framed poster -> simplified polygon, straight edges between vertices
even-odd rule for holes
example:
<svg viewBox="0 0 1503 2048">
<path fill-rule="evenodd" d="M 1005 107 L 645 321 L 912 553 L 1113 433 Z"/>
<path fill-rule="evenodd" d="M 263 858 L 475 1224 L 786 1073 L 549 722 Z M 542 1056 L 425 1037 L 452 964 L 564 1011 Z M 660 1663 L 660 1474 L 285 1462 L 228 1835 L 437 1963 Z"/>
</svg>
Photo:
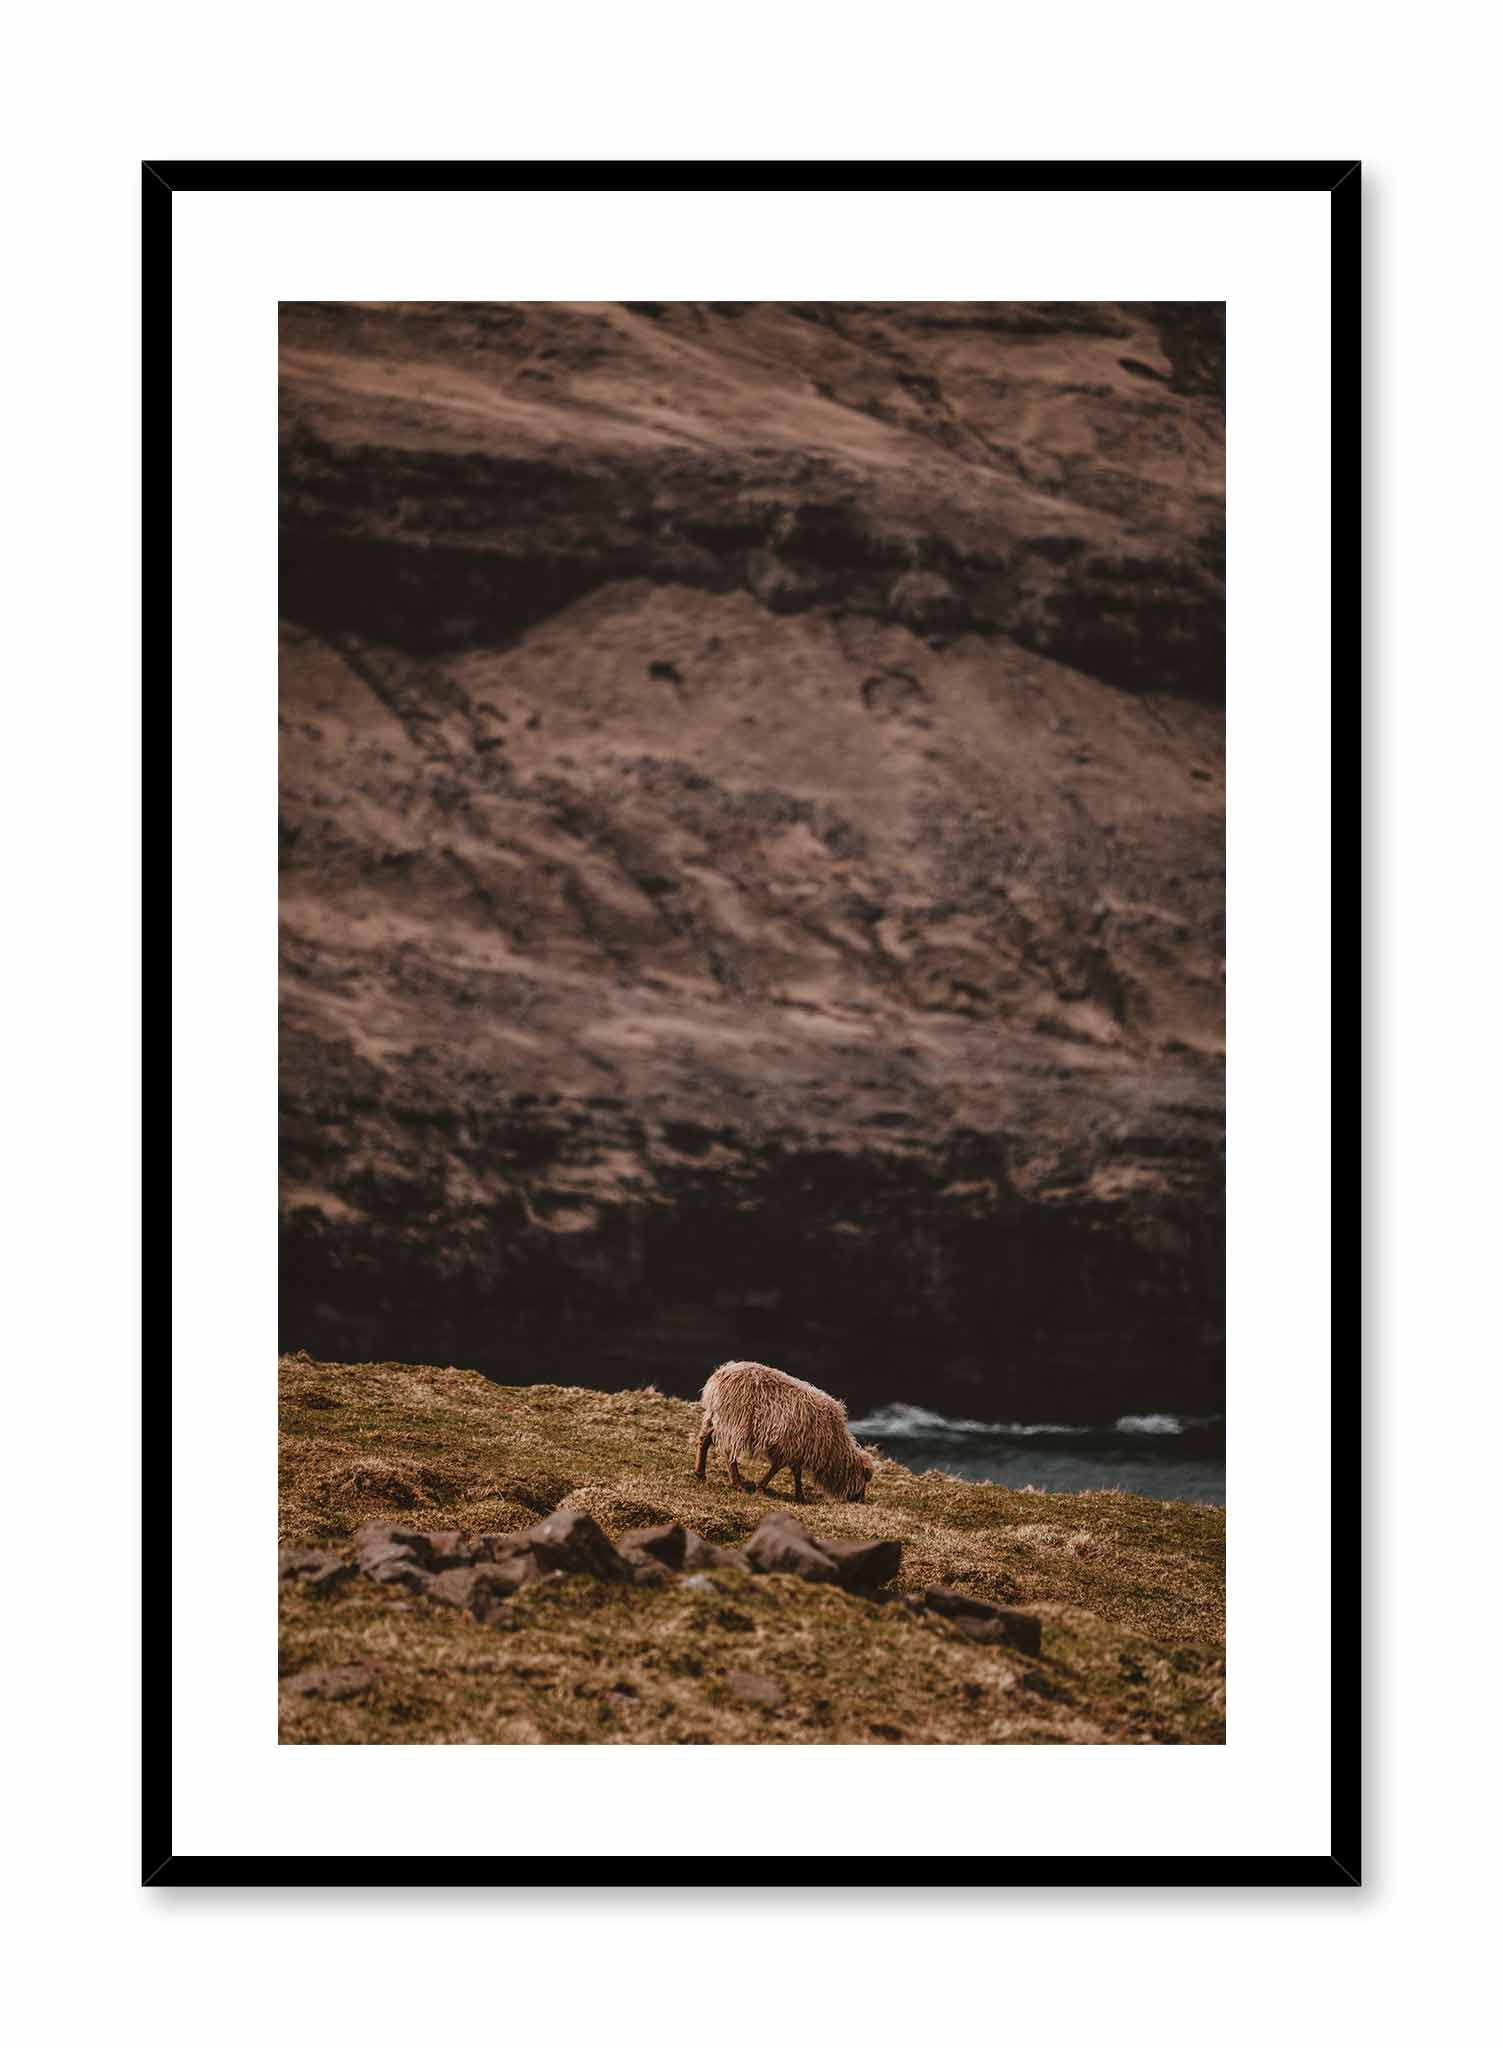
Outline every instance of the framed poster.
<svg viewBox="0 0 1503 2048">
<path fill-rule="evenodd" d="M 213 1540 L 175 1544 L 172 1592 L 148 1592 L 145 1883 L 1357 1884 L 1359 1712 L 1346 1583 L 1357 1521 L 1357 1370 L 1333 1358 L 1330 1313 L 1331 702 L 1356 652 L 1359 167 L 1354 164 L 149 164 L 143 165 L 147 436 L 173 456 L 147 569 L 146 652 L 172 672 L 175 736 L 175 1393 L 148 1391 L 150 1510 Z"/>
</svg>

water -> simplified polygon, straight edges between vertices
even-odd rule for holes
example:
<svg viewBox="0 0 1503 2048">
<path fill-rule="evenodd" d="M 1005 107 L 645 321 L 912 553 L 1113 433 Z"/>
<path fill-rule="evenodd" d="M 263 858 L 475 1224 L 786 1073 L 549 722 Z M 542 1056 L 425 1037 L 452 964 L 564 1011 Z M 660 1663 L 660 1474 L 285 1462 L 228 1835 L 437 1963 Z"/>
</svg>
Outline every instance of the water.
<svg viewBox="0 0 1503 2048">
<path fill-rule="evenodd" d="M 960 1478 L 1059 1492 L 1114 1488 L 1158 1498 L 1225 1504 L 1225 1429 L 1223 1416 L 1191 1417 L 1168 1414 L 1128 1415 L 1106 1424 L 990 1423 L 952 1419 L 900 1401 L 850 1423 L 854 1436 L 878 1444 L 885 1454 L 918 1473 L 934 1467 Z"/>
</svg>

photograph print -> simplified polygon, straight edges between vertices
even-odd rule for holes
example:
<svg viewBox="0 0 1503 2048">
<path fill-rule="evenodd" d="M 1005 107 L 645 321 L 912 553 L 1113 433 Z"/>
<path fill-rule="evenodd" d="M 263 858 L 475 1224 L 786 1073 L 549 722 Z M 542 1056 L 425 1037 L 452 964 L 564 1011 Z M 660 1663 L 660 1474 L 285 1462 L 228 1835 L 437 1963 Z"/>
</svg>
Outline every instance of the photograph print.
<svg viewBox="0 0 1503 2048">
<path fill-rule="evenodd" d="M 282 1744 L 1219 1745 L 1225 1741 L 1225 309 L 1220 302 L 337 302 L 280 305 L 280 826 L 279 1731 Z"/>
</svg>

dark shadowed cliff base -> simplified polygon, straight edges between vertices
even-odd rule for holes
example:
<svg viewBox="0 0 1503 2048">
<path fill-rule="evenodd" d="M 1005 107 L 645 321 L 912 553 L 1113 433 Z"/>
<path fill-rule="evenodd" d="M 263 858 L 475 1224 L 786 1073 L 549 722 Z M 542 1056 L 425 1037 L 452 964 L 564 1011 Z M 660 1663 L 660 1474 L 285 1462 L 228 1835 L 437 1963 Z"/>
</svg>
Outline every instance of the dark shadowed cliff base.
<svg viewBox="0 0 1503 2048">
<path fill-rule="evenodd" d="M 1220 307 L 1145 305 L 287 305 L 282 320 L 282 1343 L 334 1357 L 438 1357 L 506 1378 L 693 1391 L 720 1358 L 761 1355 L 865 1406 L 901 1399 L 953 1414 L 1062 1419 L 1221 1409 L 1223 1253 L 1223 345 Z"/>
</svg>

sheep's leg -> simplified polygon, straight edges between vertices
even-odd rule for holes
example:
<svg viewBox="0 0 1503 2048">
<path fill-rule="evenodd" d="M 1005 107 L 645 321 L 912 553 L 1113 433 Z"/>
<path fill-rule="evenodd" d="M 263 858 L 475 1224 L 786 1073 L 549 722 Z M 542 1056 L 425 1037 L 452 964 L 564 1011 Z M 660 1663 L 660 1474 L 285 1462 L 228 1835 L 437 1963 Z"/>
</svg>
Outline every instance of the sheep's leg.
<svg viewBox="0 0 1503 2048">
<path fill-rule="evenodd" d="M 779 1462 L 775 1461 L 770 1464 L 768 1472 L 758 1484 L 756 1490 L 765 1495 L 768 1491 L 772 1480 L 783 1468 Z"/>
<path fill-rule="evenodd" d="M 750 1492 L 754 1490 L 750 1482 L 743 1479 L 739 1469 L 738 1460 L 733 1456 L 728 1456 L 727 1460 L 732 1484 L 737 1490 Z"/>
<path fill-rule="evenodd" d="M 801 1467 L 795 1463 L 792 1468 L 794 1484 L 794 1499 L 796 1503 L 803 1504 L 805 1499 L 802 1489 L 802 1476 Z"/>
<path fill-rule="evenodd" d="M 713 1439 L 713 1427 L 707 1420 L 702 1426 L 698 1439 L 695 1476 L 699 1481 L 704 1481 L 706 1476 L 708 1452 Z"/>
</svg>

